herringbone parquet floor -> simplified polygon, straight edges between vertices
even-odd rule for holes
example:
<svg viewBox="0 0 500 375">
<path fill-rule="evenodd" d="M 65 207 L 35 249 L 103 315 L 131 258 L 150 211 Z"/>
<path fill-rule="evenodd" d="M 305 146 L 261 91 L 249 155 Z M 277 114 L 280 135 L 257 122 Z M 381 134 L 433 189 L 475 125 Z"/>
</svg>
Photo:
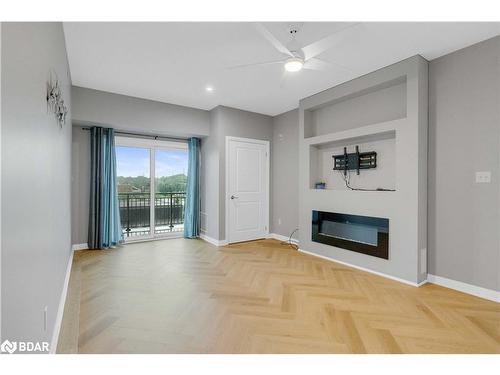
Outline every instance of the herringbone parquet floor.
<svg viewBox="0 0 500 375">
<path fill-rule="evenodd" d="M 300 253 L 274 240 L 264 240 L 218 248 L 200 240 L 177 239 L 129 245 L 109 251 L 81 251 L 76 254 L 72 276 L 78 277 L 79 323 L 77 349 L 79 353 L 500 353 L 500 304 L 495 303 L 430 284 L 416 288 L 338 264 Z"/>
</svg>

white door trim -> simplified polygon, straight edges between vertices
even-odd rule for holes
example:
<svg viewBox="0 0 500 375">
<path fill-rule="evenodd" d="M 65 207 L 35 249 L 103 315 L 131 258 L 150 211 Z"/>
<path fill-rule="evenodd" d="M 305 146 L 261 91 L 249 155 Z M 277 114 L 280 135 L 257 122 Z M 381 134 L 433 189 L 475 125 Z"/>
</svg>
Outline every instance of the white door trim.
<svg viewBox="0 0 500 375">
<path fill-rule="evenodd" d="M 267 180 L 265 184 L 266 201 L 264 205 L 265 209 L 265 213 L 264 213 L 266 229 L 265 234 L 269 236 L 269 216 L 270 194 L 270 141 L 247 138 L 230 136 L 226 136 L 225 143 L 225 192 L 224 196 L 225 204 L 225 242 L 231 243 L 230 235 L 229 209 L 229 169 L 229 141 L 238 141 L 263 145 L 266 147 L 266 178 Z"/>
</svg>

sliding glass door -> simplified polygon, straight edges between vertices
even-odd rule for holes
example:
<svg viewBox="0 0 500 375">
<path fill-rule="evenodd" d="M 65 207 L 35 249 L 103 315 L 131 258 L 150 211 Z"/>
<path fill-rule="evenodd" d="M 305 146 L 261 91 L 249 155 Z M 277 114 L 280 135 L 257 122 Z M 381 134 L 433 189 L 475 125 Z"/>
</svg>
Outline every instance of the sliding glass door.
<svg viewBox="0 0 500 375">
<path fill-rule="evenodd" d="M 116 146 L 117 173 L 118 193 L 120 212 L 120 217 L 123 234 L 125 239 L 145 237 L 151 236 L 151 216 L 150 211 L 151 189 L 150 149 L 141 147 L 123 146 Z"/>
<path fill-rule="evenodd" d="M 138 138 L 116 137 L 117 176 L 121 223 L 124 236 L 126 241 L 152 238 L 162 236 L 181 236 L 183 231 L 188 158 L 187 144 L 180 142 L 170 142 Z"/>
<path fill-rule="evenodd" d="M 185 199 L 186 195 L 187 175 L 187 149 L 167 149 L 164 148 L 155 150 L 155 219 L 155 233 L 170 233 L 183 231 Z"/>
</svg>

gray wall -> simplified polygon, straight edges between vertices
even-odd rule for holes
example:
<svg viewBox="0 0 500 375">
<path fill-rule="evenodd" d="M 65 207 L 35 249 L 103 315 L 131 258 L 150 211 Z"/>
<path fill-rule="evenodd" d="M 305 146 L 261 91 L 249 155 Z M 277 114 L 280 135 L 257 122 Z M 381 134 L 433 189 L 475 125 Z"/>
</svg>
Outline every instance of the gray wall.
<svg viewBox="0 0 500 375">
<path fill-rule="evenodd" d="M 88 240 L 89 205 L 90 189 L 90 141 L 89 132 L 78 126 L 73 126 L 72 133 L 72 153 L 71 160 L 72 170 L 71 201 L 72 209 L 71 222 L 72 220 L 71 234 L 72 244 L 85 244 Z"/>
<path fill-rule="evenodd" d="M 200 209 L 200 232 L 205 235 L 214 239 L 219 239 L 219 162 L 220 154 L 217 135 L 218 127 L 218 117 L 219 111 L 214 109 L 210 113 L 210 136 L 202 139 L 201 148 L 200 188 L 200 196 L 201 200 Z"/>
<path fill-rule="evenodd" d="M 425 259 L 426 245 L 426 212 L 427 202 L 426 191 L 427 147 L 428 61 L 417 55 L 301 100 L 299 106 L 299 236 L 301 249 L 336 260 L 382 273 L 416 284 L 426 279 L 426 268 L 418 258 Z M 311 187 L 311 176 L 317 175 L 319 149 L 340 146 L 346 142 L 363 142 L 379 140 L 390 135 L 395 141 L 395 160 L 396 192 L 365 192 L 341 190 L 331 186 L 321 192 Z M 389 260 L 381 259 L 311 241 L 311 217 L 313 210 L 320 210 L 386 218 L 390 219 Z M 307 129 L 314 125 L 314 111 L 324 111 L 326 106 L 339 109 L 342 114 L 337 119 L 348 117 L 359 118 L 354 105 L 347 105 L 346 101 L 360 102 L 360 96 L 369 91 L 380 90 L 377 96 L 393 97 L 393 93 L 385 89 L 392 83 L 400 81 L 402 77 L 406 77 L 406 106 L 396 105 L 407 109 L 405 118 L 387 122 L 371 124 L 364 129 L 369 136 L 359 137 L 358 121 L 349 122 L 353 129 L 343 130 L 344 142 L 337 139 L 340 135 L 309 138 L 303 139 Z M 379 107 L 379 103 L 387 100 L 366 101 L 366 106 L 358 108 L 358 112 L 380 113 L 384 115 L 374 117 L 376 122 L 386 118 L 385 114 L 393 114 Z M 325 129 L 331 119 L 323 118 L 324 124 L 316 128 Z"/>
<path fill-rule="evenodd" d="M 62 23 L 2 23 L 2 62 L 1 66 L 2 102 L 2 163 L 1 167 L 2 179 L 2 283 L 2 339 L 27 341 L 51 341 L 57 312 L 71 251 L 70 194 L 71 120 L 60 129 L 52 113 L 48 113 L 45 98 L 47 81 L 50 68 L 57 72 L 67 105 L 71 105 L 71 84 L 66 54 Z M 44 309 L 47 305 L 48 315 L 48 329 L 44 331 Z"/>
<path fill-rule="evenodd" d="M 210 132 L 210 112 L 202 110 L 142 99 L 106 92 L 73 86 L 72 90 L 73 112 L 73 121 L 72 166 L 72 244 L 87 244 L 88 220 L 89 183 L 90 173 L 90 155 L 89 132 L 81 129 L 81 125 L 94 124 L 113 127 L 118 130 L 140 133 L 187 137 L 191 136 L 206 137 Z"/>
<path fill-rule="evenodd" d="M 2 259 L 1 253 L 2 247 L 1 241 L 2 235 L 1 231 L 2 227 L 1 220 L 2 205 L 1 194 L 1 151 L 2 153 L 1 142 L 2 144 L 1 137 L 2 132 L 1 129 L 2 122 L 1 115 L 2 111 L 1 98 L 2 89 L 1 80 L 1 69 L 2 63 L 1 65 L 2 41 L 2 24 L 0 21 L 0 342 L 3 342 L 2 335 L 2 281 L 2 263 L 1 259 Z"/>
<path fill-rule="evenodd" d="M 225 142 L 226 136 L 232 136 L 271 141 L 272 139 L 272 117 L 265 115 L 236 109 L 227 107 L 219 106 L 214 110 L 218 111 L 217 131 L 216 136 L 218 140 L 219 150 L 219 239 L 225 239 L 225 204 L 226 200 L 225 183 L 225 165 L 226 161 L 225 156 Z"/>
<path fill-rule="evenodd" d="M 299 171 L 298 162 L 298 109 L 296 109 L 277 116 L 273 118 L 273 135 L 271 159 L 271 221 L 271 232 L 288 237 L 294 229 L 298 228 L 298 175 Z M 293 238 L 299 238 L 296 232 Z"/>
<path fill-rule="evenodd" d="M 174 136 L 209 136 L 209 112 L 204 110 L 164 103 L 79 87 L 73 87 L 72 91 L 73 101 L 73 123 L 80 123 L 103 124 L 119 130 Z"/>
<path fill-rule="evenodd" d="M 311 127 L 310 131 L 312 136 L 326 134 L 381 122 L 405 118 L 406 116 L 406 82 L 401 82 L 397 79 L 385 88 L 352 98 L 340 101 L 332 105 L 325 106 L 312 112 Z"/>
<path fill-rule="evenodd" d="M 202 220 L 207 222 L 204 234 L 216 240 L 225 240 L 225 140 L 226 136 L 232 136 L 272 141 L 273 136 L 272 117 L 260 114 L 222 106 L 218 106 L 211 111 L 210 137 L 202 142 L 202 175 L 201 194 L 202 200 L 201 204 Z"/>
<path fill-rule="evenodd" d="M 489 288 L 498 288 L 499 246 L 500 219 L 498 220 L 500 187 L 498 182 L 500 137 L 498 129 L 499 77 L 498 49 L 499 37 L 442 57 L 430 63 L 429 186 L 428 264 L 429 273 Z M 202 166 L 201 170 L 202 188 L 202 228 L 208 236 L 222 241 L 225 237 L 225 135 L 271 140 L 271 232 L 287 236 L 298 226 L 298 204 L 289 203 L 298 201 L 298 186 L 290 182 L 298 175 L 298 111 L 291 111 L 271 119 L 267 116 L 225 107 L 217 107 L 209 112 L 74 87 L 74 118 L 81 123 L 96 122 L 110 125 L 126 130 L 144 130 L 173 135 L 181 128 L 199 136 L 211 134 L 202 140 Z M 74 222 L 82 224 L 73 229 L 73 243 L 86 243 L 87 199 L 87 183 L 74 175 L 73 194 L 79 197 L 73 200 Z M 73 171 L 80 175 L 89 174 L 82 151 L 88 150 L 87 137 L 75 128 L 73 146 Z M 492 184 L 474 185 L 474 172 L 478 170 L 492 170 Z M 460 165 L 452 163 L 450 150 L 480 155 L 476 158 L 464 158 Z M 144 112 L 150 112 L 151 117 L 145 116 Z"/>
<path fill-rule="evenodd" d="M 429 273 L 487 288 L 499 290 L 500 259 L 499 236 L 499 181 L 500 75 L 500 36 L 433 60 L 430 64 L 429 91 L 429 215 L 428 227 Z M 492 171 L 492 180 L 491 184 L 475 184 L 475 171 Z"/>
<path fill-rule="evenodd" d="M 428 273 L 491 289 L 499 290 L 500 266 L 499 245 L 500 222 L 500 186 L 499 182 L 500 162 L 500 36 L 432 60 L 429 65 L 429 124 L 428 195 Z M 297 207 L 286 203 L 297 201 L 298 192 L 285 182 L 284 172 L 288 169 L 294 169 L 288 161 L 298 151 L 294 148 L 295 140 L 286 145 L 286 135 L 281 148 L 278 136 L 282 125 L 288 121 L 287 131 L 296 133 L 298 143 L 298 118 L 294 119 L 291 111 L 274 118 L 273 156 L 272 231 L 283 235 L 296 226 L 297 214 L 290 213 Z M 492 184 L 474 184 L 475 171 L 491 170 L 492 174 Z M 289 226 L 286 231 L 280 230 L 277 221 L 280 216 L 290 218 L 291 224 L 282 220 L 282 227 Z M 460 155 L 460 162 L 456 164 L 456 155 Z M 286 175 L 291 177 L 293 172 L 289 170 Z"/>
<path fill-rule="evenodd" d="M 207 111 L 161 103 L 77 87 L 73 87 L 73 121 L 79 125 L 73 127 L 72 168 L 72 244 L 83 244 L 87 242 L 88 223 L 89 171 L 89 147 L 88 132 L 82 130 L 80 125 L 89 124 L 100 124 L 112 126 L 116 129 L 136 132 L 184 136 L 197 136 L 202 138 L 201 195 L 201 222 L 202 232 L 210 237 L 223 240 L 225 236 L 225 136 L 245 137 L 272 141 L 272 117 L 264 115 L 221 106 L 214 108 L 211 112 Z"/>
</svg>

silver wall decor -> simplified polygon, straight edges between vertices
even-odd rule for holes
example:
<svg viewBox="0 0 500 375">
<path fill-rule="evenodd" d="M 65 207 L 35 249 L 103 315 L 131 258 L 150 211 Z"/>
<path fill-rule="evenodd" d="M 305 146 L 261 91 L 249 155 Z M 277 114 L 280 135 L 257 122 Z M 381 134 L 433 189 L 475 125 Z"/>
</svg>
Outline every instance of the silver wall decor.
<svg viewBox="0 0 500 375">
<path fill-rule="evenodd" d="M 59 82 L 56 72 L 51 71 L 49 77 L 47 84 L 47 92 L 46 96 L 47 104 L 47 110 L 54 113 L 57 121 L 61 128 L 66 122 L 66 118 L 68 110 L 64 102 L 62 91 Z"/>
</svg>

